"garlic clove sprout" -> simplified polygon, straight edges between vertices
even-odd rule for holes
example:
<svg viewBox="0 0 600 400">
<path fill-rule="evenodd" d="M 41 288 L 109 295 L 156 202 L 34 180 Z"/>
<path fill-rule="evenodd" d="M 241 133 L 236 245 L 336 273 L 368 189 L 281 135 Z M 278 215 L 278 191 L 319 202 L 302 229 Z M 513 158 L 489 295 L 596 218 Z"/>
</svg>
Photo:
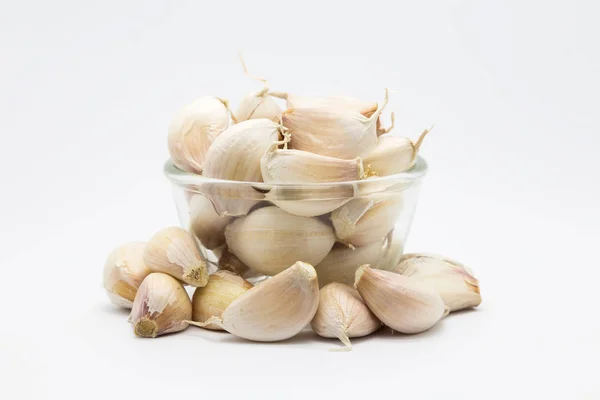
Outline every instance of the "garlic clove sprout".
<svg viewBox="0 0 600 400">
<path fill-rule="evenodd" d="M 351 350 L 351 343 L 349 338 L 366 336 L 380 329 L 382 325 L 378 318 L 371 312 L 360 296 L 357 290 L 351 287 L 341 283 L 330 283 L 320 289 L 319 300 L 319 306 L 315 315 L 311 322 L 311 326 L 314 332 L 323 337 L 330 338 L 337 338 L 345 345 L 345 349 Z"/>
<path fill-rule="evenodd" d="M 226 308 L 221 317 L 213 317 L 204 323 L 193 323 L 194 325 L 203 326 L 209 323 L 218 325 L 227 331 L 237 336 L 253 341 L 268 342 L 285 340 L 296 335 L 313 319 L 319 304 L 319 291 L 316 272 L 310 264 L 298 261 L 280 273 L 245 292 L 238 297 Z"/>
<path fill-rule="evenodd" d="M 386 135 L 378 139 L 378 143 L 372 152 L 364 158 L 364 165 L 371 167 L 372 171 L 379 176 L 384 176 L 396 174 L 410 169 L 415 163 L 417 158 L 418 152 L 423 140 L 430 130 L 425 130 L 414 144 L 409 138 Z"/>
<path fill-rule="evenodd" d="M 422 332 L 434 326 L 448 311 L 440 295 L 427 285 L 416 280 L 393 272 L 373 269 L 365 265 L 356 270 L 355 286 L 369 308 L 383 323 L 396 331 L 409 334 Z"/>
<path fill-rule="evenodd" d="M 283 114 L 283 123 L 291 134 L 291 147 L 298 150 L 302 150 L 322 155 L 343 159 L 353 159 L 366 156 L 375 148 L 377 142 L 376 121 L 388 101 L 388 92 L 386 89 L 386 97 L 384 103 L 368 118 L 359 113 L 334 107 L 300 108 L 286 110 Z"/>
<path fill-rule="evenodd" d="M 144 253 L 144 260 L 147 266 L 154 272 L 161 272 L 166 273 L 192 286 L 205 286 L 208 280 L 208 275 L 207 266 L 199 252 L 194 239 L 190 233 L 178 227 L 169 227 L 161 230 L 154 235 L 147 244 Z"/>
<path fill-rule="evenodd" d="M 138 336 L 152 338 L 168 333 L 184 330 L 188 325 L 187 321 L 192 317 L 192 305 L 187 293 L 181 284 L 175 278 L 163 273 L 151 273 L 144 280 L 139 288 L 135 298 L 129 320 L 134 326 L 134 333 Z"/>
<path fill-rule="evenodd" d="M 192 300 L 192 307 L 193 311 L 192 316 L 193 321 L 204 323 L 211 317 L 221 317 L 222 313 L 230 304 L 234 300 L 242 294 L 253 287 L 253 285 L 232 272 L 220 270 L 209 276 L 207 286 L 196 288 Z M 223 330 L 221 327 L 213 324 L 208 324 L 203 328 L 214 330 Z"/>
<path fill-rule="evenodd" d="M 194 194 L 189 202 L 190 218 L 190 231 L 195 235 L 204 247 L 212 250 L 224 244 L 225 240 L 224 232 L 227 225 L 233 218 L 228 216 L 222 216 L 217 213 L 211 201 L 201 194 Z"/>
<path fill-rule="evenodd" d="M 274 206 L 269 206 L 256 210 L 244 217 L 240 217 L 227 226 L 225 233 L 228 248 L 245 264 L 256 272 L 267 275 L 274 275 L 282 271 L 290 265 L 299 260 L 315 265 L 324 259 L 332 247 L 335 241 L 335 236 L 331 227 L 324 222 L 316 218 L 302 217 L 290 214 Z"/>
<path fill-rule="evenodd" d="M 364 246 L 382 240 L 393 228 L 402 210 L 403 199 L 401 193 L 396 193 L 392 194 L 379 194 L 356 198 L 348 202 L 333 212 L 330 217 L 334 227 L 337 238 L 343 243 L 355 246 Z"/>
<path fill-rule="evenodd" d="M 451 312 L 467 308 L 476 307 L 482 302 L 479 286 L 479 282 L 465 266 L 455 261 L 436 254 L 423 253 L 405 254 L 397 266 L 393 271 L 412 278 L 421 282 L 425 283 L 438 292 Z"/>
<path fill-rule="evenodd" d="M 182 108 L 174 117 L 169 127 L 168 140 L 168 149 L 174 163 L 178 168 L 195 173 L 201 173 L 207 152 L 212 142 L 229 126 L 229 111 L 227 101 L 216 97 L 205 96 L 197 99 Z"/>
<path fill-rule="evenodd" d="M 111 302 L 122 307 L 131 308 L 137 291 L 143 280 L 150 272 L 143 259 L 143 255 L 146 244 L 145 242 L 130 242 L 119 246 L 110 253 L 105 263 L 103 277 L 103 285 Z"/>
<path fill-rule="evenodd" d="M 366 264 L 375 265 L 382 256 L 384 252 L 383 243 L 380 241 L 362 247 L 350 248 L 342 244 L 336 244 L 325 258 L 315 267 L 318 277 L 320 286 L 323 287 L 333 282 L 337 282 L 349 285 L 353 285 L 356 271 L 360 266 Z"/>
</svg>

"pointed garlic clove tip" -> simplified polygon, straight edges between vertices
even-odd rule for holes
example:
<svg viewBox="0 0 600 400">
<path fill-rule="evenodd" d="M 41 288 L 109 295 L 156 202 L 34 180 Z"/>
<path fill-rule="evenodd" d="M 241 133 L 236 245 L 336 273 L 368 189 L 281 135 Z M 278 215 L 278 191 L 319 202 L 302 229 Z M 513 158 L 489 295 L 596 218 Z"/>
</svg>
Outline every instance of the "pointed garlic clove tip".
<svg viewBox="0 0 600 400">
<path fill-rule="evenodd" d="M 202 172 L 206 154 L 211 144 L 229 125 L 229 113 L 226 101 L 215 97 L 204 96 L 195 100 L 181 109 L 174 117 L 169 127 L 168 138 L 168 149 L 174 164 L 179 168 L 191 172 L 198 173 Z"/>
<path fill-rule="evenodd" d="M 250 340 L 267 342 L 284 340 L 292 337 L 299 333 L 312 319 L 317 311 L 319 300 L 319 291 L 316 273 L 313 267 L 309 263 L 297 262 L 289 268 L 243 293 L 230 304 L 222 314 L 221 319 L 217 318 L 210 322 L 219 324 L 227 331 L 237 336 Z"/>
<path fill-rule="evenodd" d="M 376 331 L 382 326 L 380 321 L 369 309 L 364 302 L 357 291 L 352 287 L 339 283 L 330 283 L 322 288 L 320 291 L 319 307 L 311 323 L 311 327 L 318 335 L 329 338 L 338 338 L 347 348 L 351 347 L 350 338 L 366 336 Z"/>
<path fill-rule="evenodd" d="M 335 236 L 331 227 L 317 218 L 302 217 L 290 214 L 274 206 L 268 206 L 256 210 L 244 217 L 240 217 L 227 226 L 225 233 L 228 248 L 245 264 L 254 271 L 267 275 L 276 275 L 298 260 L 302 260 L 315 266 L 324 259 L 335 243 Z"/>
<path fill-rule="evenodd" d="M 137 291 L 143 280 L 150 272 L 143 259 L 143 255 L 146 244 L 145 242 L 130 242 L 119 246 L 110 253 L 105 263 L 103 274 L 103 284 L 110 300 L 115 304 L 122 307 L 131 308 Z"/>
<path fill-rule="evenodd" d="M 146 246 L 144 253 L 144 260 L 147 266 L 154 272 L 162 272 L 170 275 L 192 286 L 204 286 L 208 281 L 208 273 L 207 266 L 199 252 L 194 239 L 191 234 L 183 229 L 176 227 L 169 227 L 161 230 L 152 237 Z"/>
<path fill-rule="evenodd" d="M 468 268 L 456 261 L 436 254 L 426 253 L 405 254 L 393 271 L 412 278 L 421 282 L 425 283 L 438 292 L 451 312 L 467 308 L 476 307 L 482 302 L 478 281 L 472 274 Z"/>
<path fill-rule="evenodd" d="M 174 278 L 164 273 L 151 273 L 143 281 L 136 295 L 129 320 L 134 326 L 134 332 L 137 336 L 151 338 L 185 329 L 188 325 L 186 321 L 192 318 L 192 304 L 183 286 Z"/>
<path fill-rule="evenodd" d="M 229 305 L 234 300 L 242 294 L 254 286 L 239 276 L 229 271 L 218 271 L 209 276 L 208 284 L 204 287 L 196 288 L 192 300 L 193 315 L 192 316 L 193 321 L 205 323 L 212 317 L 221 317 L 223 312 Z M 203 328 L 215 330 L 223 330 L 221 327 L 213 324 L 208 324 Z"/>
<path fill-rule="evenodd" d="M 438 293 L 425 284 L 411 278 L 388 271 L 376 270 L 366 266 L 361 266 L 357 271 L 355 285 L 358 291 L 369 308 L 383 323 L 398 332 L 409 334 L 418 333 L 429 329 L 433 326 L 444 316 L 446 309 L 444 302 Z"/>
<path fill-rule="evenodd" d="M 379 138 L 376 146 L 372 152 L 364 158 L 365 165 L 370 165 L 373 172 L 380 176 L 386 176 L 400 173 L 410 169 L 416 163 L 418 152 L 422 139 L 418 142 L 419 147 L 408 138 L 387 135 Z"/>
</svg>

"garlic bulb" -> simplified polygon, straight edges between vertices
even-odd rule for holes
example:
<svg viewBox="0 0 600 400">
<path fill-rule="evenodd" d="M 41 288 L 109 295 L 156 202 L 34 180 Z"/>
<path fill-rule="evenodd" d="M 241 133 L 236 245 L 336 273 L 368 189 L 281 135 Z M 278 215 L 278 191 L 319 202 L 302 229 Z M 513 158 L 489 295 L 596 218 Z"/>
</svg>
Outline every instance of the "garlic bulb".
<svg viewBox="0 0 600 400">
<path fill-rule="evenodd" d="M 274 143 L 261 159 L 261 171 L 264 182 L 269 183 L 309 183 L 338 182 L 359 180 L 365 178 L 362 160 L 358 157 L 352 160 L 347 160 L 330 157 L 299 150 L 287 149 L 287 144 L 290 139 L 288 134 L 283 141 Z M 278 149 L 278 144 L 284 144 L 286 148 Z"/>
<path fill-rule="evenodd" d="M 333 224 L 337 238 L 343 243 L 355 246 L 364 246 L 368 244 L 380 241 L 393 229 L 398 217 L 402 211 L 403 199 L 401 193 L 395 193 L 393 194 L 379 194 L 363 197 L 356 198 L 348 202 L 332 213 L 330 218 Z"/>
<path fill-rule="evenodd" d="M 464 265 L 453 260 L 438 255 L 425 253 L 419 253 L 415 254 L 405 254 L 401 259 L 399 264 L 393 271 L 410 277 L 421 282 L 425 283 L 438 292 L 451 312 L 472 307 L 477 307 L 481 302 L 481 298 L 478 280 L 467 269 Z"/>
<path fill-rule="evenodd" d="M 323 337 L 332 338 L 338 338 L 350 351 L 351 345 L 349 338 L 366 336 L 378 330 L 382 325 L 375 315 L 371 312 L 362 299 L 356 289 L 341 283 L 329 283 L 320 290 L 319 299 L 319 306 L 315 315 L 311 322 L 311 326 L 314 332 Z"/>
<path fill-rule="evenodd" d="M 369 165 L 378 176 L 384 176 L 396 174 L 410 169 L 415 163 L 417 158 L 418 152 L 423 140 L 430 130 L 425 130 L 414 144 L 409 138 L 386 135 L 378 139 L 377 146 L 369 155 L 365 157 L 364 164 Z"/>
<path fill-rule="evenodd" d="M 142 242 L 126 243 L 114 249 L 109 255 L 105 263 L 103 277 L 103 285 L 111 302 L 122 307 L 131 308 L 137 291 L 143 280 L 150 272 L 143 259 L 143 255 L 146 243 Z"/>
<path fill-rule="evenodd" d="M 221 216 L 216 212 L 212 203 L 209 199 L 202 195 L 198 194 L 192 196 L 189 202 L 190 218 L 191 222 L 190 227 L 191 232 L 195 235 L 204 247 L 212 250 L 224 244 L 225 240 L 224 232 L 227 225 L 233 218 L 228 216 Z"/>
<path fill-rule="evenodd" d="M 425 284 L 413 279 L 393 272 L 373 269 L 366 265 L 360 267 L 356 272 L 355 286 L 370 310 L 386 325 L 399 332 L 409 334 L 422 332 L 430 328 L 438 322 L 448 311 L 440 295 Z"/>
<path fill-rule="evenodd" d="M 189 325 L 185 321 L 190 319 L 192 315 L 192 304 L 184 288 L 175 278 L 163 273 L 151 273 L 144 280 L 139 288 L 135 298 L 129 320 L 134 326 L 134 333 L 138 336 L 151 338 L 168 333 L 184 330 Z"/>
<path fill-rule="evenodd" d="M 196 246 L 194 239 L 190 233 L 178 227 L 170 227 L 161 230 L 153 236 L 147 244 L 144 253 L 144 260 L 147 266 L 154 272 L 161 272 L 166 273 L 192 286 L 205 286 L 208 280 L 208 273 L 206 264 L 202 258 Z"/>
<path fill-rule="evenodd" d="M 211 144 L 229 125 L 229 111 L 227 101 L 214 97 L 205 96 L 199 98 L 187 105 L 176 114 L 169 127 L 168 140 L 168 149 L 174 164 L 181 169 L 195 173 L 202 173 L 206 154 Z"/>
<path fill-rule="evenodd" d="M 193 321 L 203 323 L 213 316 L 220 317 L 225 309 L 229 306 L 230 303 L 243 293 L 252 288 L 254 286 L 239 276 L 229 271 L 218 271 L 209 276 L 209 281 L 205 287 L 196 288 L 192 300 L 192 307 L 193 311 L 192 316 Z M 223 330 L 220 326 L 209 324 L 203 328 L 215 330 Z"/>
<path fill-rule="evenodd" d="M 313 318 L 319 305 L 319 291 L 316 272 L 310 264 L 299 261 L 275 276 L 262 282 L 258 285 L 240 295 L 226 308 L 221 317 L 213 317 L 204 323 L 194 323 L 194 325 L 203 326 L 209 324 L 216 324 L 232 334 L 249 340 L 267 342 L 284 340 L 292 337 L 299 333 Z"/>
<path fill-rule="evenodd" d="M 291 142 L 291 147 L 298 150 L 302 150 L 326 156 L 344 159 L 352 159 L 366 156 L 375 148 L 377 141 L 376 122 L 388 101 L 388 92 L 387 89 L 384 103 L 368 118 L 358 112 L 332 107 L 299 108 L 286 110 L 283 114 L 283 123 L 292 135 Z"/>
<path fill-rule="evenodd" d="M 290 214 L 274 206 L 268 206 L 254 211 L 248 215 L 237 219 L 227 226 L 225 233 L 228 248 L 245 264 L 256 272 L 267 275 L 274 275 L 282 271 L 290 265 L 299 260 L 315 265 L 323 260 L 332 247 L 335 241 L 335 236 L 330 226 L 316 218 L 302 217 Z"/>
<path fill-rule="evenodd" d="M 384 251 L 382 240 L 362 247 L 358 247 L 353 249 L 341 244 L 336 244 L 325 258 L 315 267 L 318 277 L 320 286 L 322 287 L 333 282 L 339 282 L 348 285 L 353 285 L 356 271 L 360 266 L 366 264 L 375 265 L 382 256 Z"/>
</svg>

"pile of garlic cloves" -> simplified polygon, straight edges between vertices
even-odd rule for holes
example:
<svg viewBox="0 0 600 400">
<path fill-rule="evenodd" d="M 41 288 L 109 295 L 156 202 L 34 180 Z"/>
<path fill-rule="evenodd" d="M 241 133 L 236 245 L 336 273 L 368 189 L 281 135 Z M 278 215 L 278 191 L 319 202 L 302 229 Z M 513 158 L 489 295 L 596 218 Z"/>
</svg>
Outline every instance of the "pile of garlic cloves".
<svg viewBox="0 0 600 400">
<path fill-rule="evenodd" d="M 266 79 L 254 77 L 263 87 L 244 96 L 234 111 L 223 97 L 201 97 L 180 109 L 168 128 L 168 148 L 174 167 L 198 177 L 198 184 L 178 188 L 188 219 L 179 227 L 163 228 L 144 242 L 128 242 L 111 251 L 104 266 L 104 286 L 112 303 L 131 309 L 129 320 L 136 336 L 151 338 L 184 330 L 191 324 L 209 330 L 220 330 L 248 340 L 266 342 L 287 340 L 309 326 L 321 337 L 340 339 L 343 351 L 351 349 L 351 338 L 367 336 L 385 326 L 406 335 L 427 331 L 452 312 L 480 305 L 481 299 L 478 282 L 469 268 L 454 260 L 436 254 L 420 253 L 402 254 L 407 227 L 398 228 L 400 222 L 412 219 L 410 184 L 381 180 L 412 169 L 417 161 L 420 148 L 430 129 L 411 139 L 390 134 L 396 122 L 393 112 L 390 116 L 391 124 L 385 128 L 382 118 L 390 97 L 387 88 L 381 103 L 339 96 L 315 97 L 272 91 Z M 372 183 L 371 190 L 365 190 L 364 181 Z M 194 290 L 191 298 L 185 286 Z"/>
</svg>

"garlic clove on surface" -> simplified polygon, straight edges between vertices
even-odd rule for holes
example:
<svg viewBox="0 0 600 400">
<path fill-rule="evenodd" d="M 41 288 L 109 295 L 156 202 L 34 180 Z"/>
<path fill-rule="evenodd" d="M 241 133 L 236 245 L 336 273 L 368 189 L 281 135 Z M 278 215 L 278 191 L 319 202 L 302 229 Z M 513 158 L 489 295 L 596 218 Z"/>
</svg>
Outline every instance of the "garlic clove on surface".
<svg viewBox="0 0 600 400">
<path fill-rule="evenodd" d="M 192 317 L 192 305 L 187 293 L 179 281 L 169 275 L 162 273 L 151 273 L 144 280 L 139 288 L 135 298 L 129 320 L 134 326 L 134 333 L 138 336 L 152 338 L 168 333 L 184 330 L 188 325 L 186 321 Z"/>
<path fill-rule="evenodd" d="M 378 318 L 371 312 L 360 296 L 357 290 L 347 285 L 333 282 L 326 285 L 320 290 L 319 299 L 319 305 L 316 314 L 311 322 L 311 326 L 314 332 L 323 337 L 330 338 L 337 338 L 344 344 L 346 349 L 351 350 L 351 343 L 349 338 L 366 336 L 380 329 L 382 325 Z"/>
<path fill-rule="evenodd" d="M 207 286 L 196 288 L 192 298 L 192 320 L 198 322 L 203 323 L 213 316 L 220 317 L 230 303 L 243 293 L 252 288 L 254 286 L 234 273 L 228 271 L 220 270 L 209 276 Z M 213 324 L 208 324 L 203 328 L 214 330 L 223 330 L 221 327 Z"/>
<path fill-rule="evenodd" d="M 310 264 L 298 261 L 275 276 L 262 282 L 258 285 L 240 295 L 226 308 L 221 317 L 215 317 L 211 318 L 203 324 L 193 323 L 202 326 L 207 323 L 217 324 L 230 333 L 248 340 L 264 342 L 281 341 L 292 337 L 299 333 L 313 318 L 319 305 L 319 291 L 316 272 Z"/>
<path fill-rule="evenodd" d="M 383 242 L 379 241 L 362 247 L 350 248 L 342 244 L 336 244 L 325 258 L 315 267 L 318 277 L 320 286 L 323 287 L 333 282 L 337 282 L 349 285 L 353 285 L 356 271 L 360 266 L 366 264 L 375 265 L 384 253 Z"/>
<path fill-rule="evenodd" d="M 353 159 L 366 156 L 375 148 L 377 141 L 376 122 L 388 101 L 388 92 L 386 89 L 386 97 L 384 103 L 368 118 L 357 112 L 333 107 L 301 108 L 286 110 L 283 114 L 283 123 L 291 135 L 291 147 L 298 150 L 302 150 L 322 155 L 343 159 Z"/>
<path fill-rule="evenodd" d="M 212 250 L 224 244 L 225 240 L 224 232 L 227 225 L 234 217 L 222 216 L 217 213 L 211 201 L 201 194 L 194 194 L 189 202 L 190 220 L 190 230 L 198 239 L 204 247 Z"/>
<path fill-rule="evenodd" d="M 106 260 L 103 272 L 103 285 L 111 302 L 119 306 L 127 308 L 131 308 L 137 291 L 145 277 L 151 272 L 144 262 L 143 255 L 146 244 L 145 242 L 130 242 L 121 245 L 114 249 L 109 255 Z"/>
<path fill-rule="evenodd" d="M 479 282 L 465 266 L 455 261 L 436 254 L 423 253 L 405 254 L 397 266 L 393 271 L 425 283 L 438 292 L 451 312 L 467 308 L 476 307 L 480 304 L 482 300 L 479 287 Z"/>
<path fill-rule="evenodd" d="M 154 272 L 162 272 L 170 275 L 192 286 L 205 286 L 208 280 L 208 276 L 207 265 L 200 255 L 193 236 L 188 232 L 183 229 L 176 227 L 169 227 L 161 230 L 154 235 L 147 244 L 144 253 L 144 260 L 147 266 Z"/>
<path fill-rule="evenodd" d="M 206 154 L 211 144 L 229 126 L 229 111 L 227 101 L 216 97 L 205 96 L 197 99 L 182 108 L 174 117 L 169 126 L 168 139 L 168 149 L 175 165 L 179 168 L 189 172 L 202 173 Z"/>
<path fill-rule="evenodd" d="M 355 198 L 345 204 L 338 209 L 332 212 L 330 218 L 334 227 L 337 238 L 343 243 L 355 246 L 364 246 L 382 240 L 393 229 L 402 210 L 403 198 L 401 193 L 394 193 L 392 194 L 379 194 Z"/>
<path fill-rule="evenodd" d="M 419 149 L 425 137 L 430 131 L 430 128 L 421 134 L 417 141 L 413 143 L 409 138 L 387 135 L 379 138 L 376 146 L 372 152 L 364 158 L 364 165 L 370 166 L 374 173 L 380 176 L 384 176 L 396 174 L 408 170 L 415 164 Z"/>
<path fill-rule="evenodd" d="M 244 217 L 240 217 L 227 226 L 225 233 L 228 248 L 245 264 L 256 272 L 267 275 L 274 275 L 282 271 L 290 265 L 299 260 L 315 265 L 322 261 L 333 246 L 335 239 L 334 232 L 330 226 L 317 218 L 303 217 L 290 214 L 274 206 L 268 206 L 256 210 Z"/>
<path fill-rule="evenodd" d="M 427 285 L 415 279 L 392 272 L 373 269 L 365 265 L 356 270 L 355 286 L 369 308 L 383 323 L 396 331 L 409 334 L 422 332 L 434 326 L 441 318 L 447 314 L 447 309 L 440 295 Z"/>
</svg>

